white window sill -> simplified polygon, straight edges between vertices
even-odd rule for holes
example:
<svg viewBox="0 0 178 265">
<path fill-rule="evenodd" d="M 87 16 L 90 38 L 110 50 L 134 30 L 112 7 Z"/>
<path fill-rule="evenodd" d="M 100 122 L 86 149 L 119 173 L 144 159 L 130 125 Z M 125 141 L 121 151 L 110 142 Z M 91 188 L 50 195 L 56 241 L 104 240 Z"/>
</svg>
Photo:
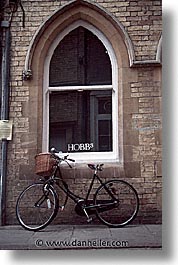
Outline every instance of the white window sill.
<svg viewBox="0 0 178 265">
<path fill-rule="evenodd" d="M 118 157 L 115 153 L 111 152 L 100 152 L 102 153 L 94 152 L 83 152 L 79 153 L 63 153 L 63 155 L 69 155 L 69 158 L 74 159 L 76 164 L 87 163 L 92 163 L 90 162 L 97 163 L 114 163 L 119 162 L 119 158 Z"/>
</svg>

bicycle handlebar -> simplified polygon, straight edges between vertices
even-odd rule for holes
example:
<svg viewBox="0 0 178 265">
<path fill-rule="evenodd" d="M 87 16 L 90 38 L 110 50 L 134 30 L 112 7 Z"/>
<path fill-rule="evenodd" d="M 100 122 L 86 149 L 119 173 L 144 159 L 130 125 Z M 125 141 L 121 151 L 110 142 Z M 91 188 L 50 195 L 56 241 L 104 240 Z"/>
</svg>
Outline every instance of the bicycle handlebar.
<svg viewBox="0 0 178 265">
<path fill-rule="evenodd" d="M 60 157 L 60 154 L 62 154 L 62 151 L 58 151 L 56 148 L 52 147 L 50 151 L 54 156 L 55 154 L 55 157 L 62 161 L 66 162 L 71 169 L 72 167 L 68 162 L 68 161 L 75 162 L 75 160 L 67 157 L 70 155 L 66 155 L 62 157 Z"/>
<path fill-rule="evenodd" d="M 67 160 L 72 161 L 70 162 L 75 162 L 75 160 L 73 159 L 68 158 Z"/>
</svg>

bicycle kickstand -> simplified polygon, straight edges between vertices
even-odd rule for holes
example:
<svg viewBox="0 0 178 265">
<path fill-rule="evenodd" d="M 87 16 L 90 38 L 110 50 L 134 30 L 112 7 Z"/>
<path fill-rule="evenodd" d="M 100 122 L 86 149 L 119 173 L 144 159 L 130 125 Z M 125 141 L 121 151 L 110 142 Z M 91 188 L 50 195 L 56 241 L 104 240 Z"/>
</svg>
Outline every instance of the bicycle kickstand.
<svg viewBox="0 0 178 265">
<path fill-rule="evenodd" d="M 85 208 L 83 208 L 83 210 L 87 218 L 87 221 L 88 223 L 92 221 L 92 217 L 89 217 L 89 216 Z"/>
</svg>

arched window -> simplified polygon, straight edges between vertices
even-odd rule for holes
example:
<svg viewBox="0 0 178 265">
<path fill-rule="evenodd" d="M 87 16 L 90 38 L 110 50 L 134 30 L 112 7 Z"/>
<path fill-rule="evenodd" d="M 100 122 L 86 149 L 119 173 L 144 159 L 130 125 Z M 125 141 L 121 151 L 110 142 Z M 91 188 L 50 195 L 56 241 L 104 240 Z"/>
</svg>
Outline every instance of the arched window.
<svg viewBox="0 0 178 265">
<path fill-rule="evenodd" d="M 99 160 L 103 159 L 110 160 L 118 158 L 118 121 L 117 117 L 118 113 L 117 74 L 117 66 L 115 56 L 109 41 L 95 28 L 89 24 L 82 21 L 78 21 L 61 33 L 57 39 L 53 42 L 46 58 L 44 80 L 44 113 L 43 146 L 44 151 L 48 150 L 53 146 L 65 153 L 70 152 L 80 160 Z"/>
</svg>

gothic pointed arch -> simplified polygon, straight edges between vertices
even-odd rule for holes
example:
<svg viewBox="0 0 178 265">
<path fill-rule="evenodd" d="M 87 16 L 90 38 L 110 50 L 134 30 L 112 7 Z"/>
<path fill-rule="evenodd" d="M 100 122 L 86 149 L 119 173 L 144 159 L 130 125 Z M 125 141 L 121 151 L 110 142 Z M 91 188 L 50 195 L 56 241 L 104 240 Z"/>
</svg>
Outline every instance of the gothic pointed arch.
<svg viewBox="0 0 178 265">
<path fill-rule="evenodd" d="M 133 63 L 135 58 L 131 41 L 123 27 L 112 15 L 95 3 L 92 3 L 87 0 L 79 0 L 77 1 L 73 1 L 59 9 L 48 18 L 40 27 L 34 36 L 29 47 L 25 63 L 25 74 L 27 73 L 26 79 L 31 79 L 28 83 L 30 94 L 30 104 L 37 115 L 34 119 L 30 118 L 30 126 L 32 134 L 37 134 L 37 152 L 43 149 L 42 144 L 44 141 L 44 119 L 45 121 L 44 112 L 45 108 L 44 91 L 44 84 L 49 85 L 46 81 L 45 68 L 46 62 L 50 59 L 52 48 L 53 46 L 57 45 L 56 40 L 61 41 L 58 39 L 64 32 L 64 35 L 70 32 L 72 26 L 75 28 L 78 23 L 94 33 L 102 42 L 112 56 L 110 56 L 111 64 L 115 66 L 112 68 L 113 78 L 117 93 L 115 95 L 117 107 L 116 114 L 118 116 L 117 121 L 119 125 L 118 131 L 115 126 L 116 135 L 118 140 L 117 147 L 118 151 L 114 153 L 119 154 L 118 160 L 122 165 L 123 161 L 123 92 L 125 88 L 126 76 L 130 75 L 130 67 Z"/>
<path fill-rule="evenodd" d="M 127 33 L 122 25 L 115 17 L 100 6 L 87 0 L 76 0 L 70 2 L 57 10 L 41 25 L 35 34 L 30 44 L 27 54 L 25 62 L 25 69 L 24 73 L 30 76 L 31 71 L 34 75 L 37 71 L 36 66 L 40 60 L 40 66 L 42 60 L 45 56 L 51 44 L 58 34 L 62 31 L 69 25 L 75 22 L 75 21 L 82 20 L 87 22 L 99 29 L 108 39 L 111 43 L 114 49 L 119 50 L 117 51 L 119 63 L 121 66 L 125 66 L 132 65 L 134 61 L 135 57 L 133 48 L 132 43 Z"/>
</svg>

